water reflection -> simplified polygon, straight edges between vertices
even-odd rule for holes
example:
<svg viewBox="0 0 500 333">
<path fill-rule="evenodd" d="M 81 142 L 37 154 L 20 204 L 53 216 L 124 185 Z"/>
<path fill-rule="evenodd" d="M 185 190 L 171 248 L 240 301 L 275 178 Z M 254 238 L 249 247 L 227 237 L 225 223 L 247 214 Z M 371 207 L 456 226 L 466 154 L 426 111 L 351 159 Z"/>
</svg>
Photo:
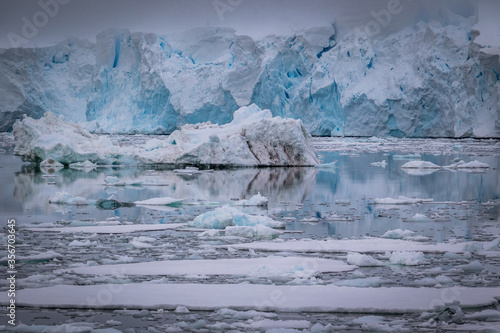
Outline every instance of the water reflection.
<svg viewBox="0 0 500 333">
<path fill-rule="evenodd" d="M 221 205 L 230 203 L 236 199 L 246 199 L 259 192 L 270 199 L 267 211 L 257 210 L 259 214 L 269 214 L 274 218 L 287 221 L 287 230 L 300 232 L 304 237 L 323 237 L 328 236 L 347 237 L 371 235 L 378 236 L 391 229 L 408 229 L 437 241 L 460 237 L 472 239 L 482 232 L 481 227 L 485 221 L 499 221 L 498 204 L 486 205 L 487 201 L 499 200 L 499 158 L 482 156 L 482 160 L 490 165 L 490 169 L 483 173 L 471 173 L 460 171 L 439 170 L 428 174 L 407 173 L 399 167 L 407 161 L 398 156 L 388 153 L 362 154 L 351 156 L 338 153 L 324 153 L 325 162 L 337 161 L 337 168 L 327 169 L 305 168 L 248 168 L 216 171 L 188 175 L 175 173 L 171 170 L 131 168 L 100 168 L 91 170 L 57 169 L 47 173 L 31 165 L 13 165 L 1 171 L 7 188 L 13 183 L 13 193 L 16 203 L 10 203 L 9 209 L 20 216 L 24 223 L 52 223 L 58 220 L 101 220 L 112 217 L 117 217 L 138 223 L 164 223 L 186 221 L 205 211 L 213 209 L 212 205 L 184 206 L 163 211 L 156 211 L 142 207 L 123 207 L 113 210 L 99 210 L 93 205 L 80 207 L 48 204 L 49 198 L 59 191 L 91 200 L 105 199 L 114 196 L 119 202 L 132 202 L 157 197 L 187 198 L 191 203 L 216 202 Z M 430 204 L 391 206 L 373 204 L 375 198 L 396 198 L 400 196 L 415 197 L 435 200 Z M 424 156 L 420 158 L 444 166 L 459 156 Z M 130 186 L 110 186 L 104 181 L 107 176 L 117 177 Z M 384 160 L 388 163 L 385 168 L 369 165 Z M 428 220 L 413 220 L 414 214 L 423 214 Z M 4 154 L 0 159 L 13 158 Z M 290 233 L 290 237 L 296 237 L 298 233 Z"/>
</svg>

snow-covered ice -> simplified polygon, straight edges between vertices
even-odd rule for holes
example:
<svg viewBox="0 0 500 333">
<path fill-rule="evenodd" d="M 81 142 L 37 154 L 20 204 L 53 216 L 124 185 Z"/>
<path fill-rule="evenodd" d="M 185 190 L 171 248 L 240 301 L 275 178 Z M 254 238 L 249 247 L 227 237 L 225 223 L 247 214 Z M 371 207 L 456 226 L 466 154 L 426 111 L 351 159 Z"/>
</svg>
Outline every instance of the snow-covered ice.
<svg viewBox="0 0 500 333">
<path fill-rule="evenodd" d="M 429 311 L 433 311 L 436 306 L 444 306 L 446 302 L 442 289 L 430 288 L 387 287 L 375 288 L 342 287 L 331 285 L 301 286 L 256 285 L 252 284 L 159 284 L 136 283 L 132 284 L 78 286 L 62 285 L 47 287 L 21 289 L 16 294 L 16 304 L 24 306 L 38 306 L 52 308 L 88 308 L 97 309 L 101 308 L 112 309 L 176 309 L 180 304 L 191 310 L 214 310 L 225 308 L 240 310 L 311 312 L 382 313 L 400 314 Z M 462 287 L 453 289 L 453 287 L 447 291 L 455 295 L 454 299 L 467 308 L 480 308 L 496 304 L 500 295 L 500 289 L 479 287 L 475 288 Z M 97 297 L 102 290 L 115 291 L 111 297 L 102 298 L 97 302 L 92 302 L 92 297 Z M 0 304 L 6 304 L 8 299 L 6 293 L 1 293 Z"/>
</svg>

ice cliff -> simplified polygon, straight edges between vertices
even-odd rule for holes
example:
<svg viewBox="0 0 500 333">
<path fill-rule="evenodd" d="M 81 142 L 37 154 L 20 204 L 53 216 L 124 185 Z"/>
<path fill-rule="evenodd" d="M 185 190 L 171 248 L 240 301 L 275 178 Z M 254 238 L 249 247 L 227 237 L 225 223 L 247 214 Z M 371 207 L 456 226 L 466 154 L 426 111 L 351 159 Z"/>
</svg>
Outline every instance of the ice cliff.
<svg viewBox="0 0 500 333">
<path fill-rule="evenodd" d="M 300 120 L 273 117 L 269 110 L 262 110 L 254 104 L 247 107 L 242 107 L 233 114 L 231 123 L 220 126 L 209 122 L 185 125 L 162 139 L 153 138 L 141 146 L 125 146 L 115 145 L 107 136 L 92 134 L 74 122 L 67 122 L 50 112 L 40 119 L 26 117 L 21 121 L 16 121 L 13 132 L 16 142 L 14 153 L 21 156 L 26 160 L 38 162 L 49 158 L 59 163 L 68 165 L 72 163 L 88 161 L 103 165 L 125 164 L 129 165 L 146 164 L 181 164 L 204 165 L 245 166 L 312 166 L 319 163 L 310 142 L 310 136 Z"/>
<path fill-rule="evenodd" d="M 493 27 L 485 24 L 487 16 L 497 11 L 485 5 L 479 8 L 477 19 L 461 17 L 443 8 L 439 21 L 421 21 L 389 35 L 379 35 L 369 38 L 358 29 L 337 38 L 334 26 L 312 28 L 292 36 L 271 36 L 258 40 L 239 35 L 229 28 L 196 28 L 180 34 L 164 36 L 111 29 L 98 35 L 96 44 L 74 41 L 40 49 L 10 49 L 0 56 L 0 91 L 5 98 L 0 102 L 1 121 L 0 128 L 5 131 L 24 113 L 37 118 L 47 111 L 70 116 L 72 120 L 89 122 L 86 129 L 98 133 L 171 133 L 181 125 L 205 122 L 223 124 L 231 122 L 234 109 L 253 103 L 277 116 L 300 119 L 313 135 L 326 135 L 420 137 L 500 137 L 500 61 L 499 23 Z"/>
</svg>

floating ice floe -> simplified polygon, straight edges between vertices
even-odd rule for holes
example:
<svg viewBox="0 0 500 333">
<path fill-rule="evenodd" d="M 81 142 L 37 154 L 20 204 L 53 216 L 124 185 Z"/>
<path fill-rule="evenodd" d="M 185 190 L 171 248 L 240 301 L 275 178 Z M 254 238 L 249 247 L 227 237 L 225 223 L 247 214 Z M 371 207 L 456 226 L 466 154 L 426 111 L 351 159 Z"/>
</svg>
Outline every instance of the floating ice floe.
<svg viewBox="0 0 500 333">
<path fill-rule="evenodd" d="M 370 165 L 384 168 L 388 165 L 387 164 L 386 160 L 384 160 L 380 162 L 376 162 L 370 163 Z"/>
<path fill-rule="evenodd" d="M 267 226 L 261 225 L 254 226 L 229 226 L 225 228 L 225 236 L 228 236 L 248 238 L 259 240 L 260 239 L 264 240 L 265 239 L 272 239 L 278 237 L 282 232 L 274 229 Z"/>
<path fill-rule="evenodd" d="M 400 265 L 413 266 L 425 264 L 427 262 L 424 256 L 423 252 L 398 251 L 395 251 L 390 255 L 389 259 L 390 263 L 394 265 Z"/>
<path fill-rule="evenodd" d="M 246 200 L 239 200 L 233 203 L 233 205 L 238 206 L 267 206 L 268 202 L 268 198 L 262 196 L 259 191 L 259 193 L 251 197 L 250 199 Z"/>
<path fill-rule="evenodd" d="M 401 168 L 406 169 L 404 168 L 411 169 L 439 169 L 442 167 L 430 162 L 426 161 L 422 161 L 418 160 L 419 161 L 411 161 L 406 163 L 401 166 Z"/>
<path fill-rule="evenodd" d="M 49 203 L 54 204 L 58 204 L 75 205 L 79 206 L 80 205 L 89 205 L 89 201 L 88 200 L 84 198 L 79 196 L 75 197 L 72 197 L 69 193 L 65 192 L 57 192 L 54 196 L 49 198 Z"/>
<path fill-rule="evenodd" d="M 64 165 L 49 157 L 41 162 L 40 163 L 40 167 L 43 168 L 53 168 L 55 169 L 60 168 L 64 168 Z"/>
<path fill-rule="evenodd" d="M 168 224 L 135 224 L 113 225 L 100 225 L 92 226 L 70 227 L 37 228 L 26 228 L 26 230 L 37 232 L 48 232 L 71 233 L 79 233 L 102 234 L 117 234 L 138 232 L 157 231 L 181 228 L 188 225 L 184 223 L 170 223 Z"/>
<path fill-rule="evenodd" d="M 408 230 L 397 229 L 393 230 L 389 230 L 384 233 L 381 237 L 383 238 L 398 239 L 404 239 L 407 237 L 411 237 L 415 235 L 415 232 Z"/>
<path fill-rule="evenodd" d="M 474 170 L 478 169 L 481 170 L 488 169 L 489 165 L 485 163 L 476 160 L 465 163 L 462 159 L 461 161 L 445 166 L 439 166 L 431 162 L 425 161 L 412 161 L 405 163 L 400 167 L 410 174 L 411 172 L 404 169 L 410 169 L 425 170 L 425 172 L 421 172 L 422 175 L 431 173 L 439 169 L 462 169 L 466 170 L 470 169 Z M 418 174 L 418 172 L 412 172 L 414 174 Z"/>
<path fill-rule="evenodd" d="M 29 306 L 49 308 L 83 308 L 95 309 L 99 308 L 114 309 L 156 309 L 175 310 L 180 304 L 191 310 L 218 310 L 222 308 L 230 308 L 242 310 L 305 312 L 381 313 L 402 314 L 414 312 L 434 311 L 435 306 L 445 306 L 442 288 L 385 287 L 375 288 L 340 287 L 333 285 L 294 286 L 278 285 L 232 284 L 165 284 L 126 283 L 122 284 L 104 284 L 77 286 L 73 285 L 60 285 L 48 287 L 19 289 L 16 293 L 16 303 L 20 306 Z M 474 287 L 461 287 L 458 293 L 454 293 L 454 298 L 463 308 L 483 308 L 497 303 L 500 296 L 500 288 Z M 102 302 L 89 302 L 89 297 L 100 295 L 103 290 L 118 291 Z M 0 304 L 6 305 L 9 300 L 7 293 L 0 293 Z M 274 295 L 279 295 L 287 302 L 272 302 Z"/>
<path fill-rule="evenodd" d="M 182 203 L 185 199 L 177 199 L 169 197 L 160 197 L 158 198 L 153 198 L 141 201 L 139 201 L 133 202 L 137 205 L 141 205 L 150 206 L 148 205 L 157 206 L 178 205 Z"/>
<path fill-rule="evenodd" d="M 163 276 L 172 275 L 230 275 L 253 276 L 293 276 L 296 272 L 305 271 L 313 271 L 317 273 L 323 273 L 346 272 L 355 270 L 357 266 L 349 265 L 344 262 L 339 260 L 305 257 L 266 257 L 262 258 L 253 258 L 194 260 L 171 260 L 123 264 L 85 266 L 60 270 L 60 272 L 71 272 L 79 274 L 96 275 L 109 275 L 118 272 L 125 275 L 131 275 L 152 276 L 159 275 Z"/>
<path fill-rule="evenodd" d="M 335 240 L 331 239 L 325 240 L 290 240 L 283 242 L 277 242 L 267 241 L 242 244 L 232 244 L 231 247 L 235 249 L 248 249 L 268 251 L 309 252 L 307 253 L 345 253 L 351 252 L 368 253 L 381 253 L 405 250 L 406 251 L 429 253 L 463 253 L 471 250 L 470 242 L 450 243 L 441 243 L 437 244 L 412 241 L 406 240 L 378 238 L 369 237 L 362 239 L 349 239 Z M 490 242 L 476 242 L 473 249 L 477 251 L 488 248 L 495 249 Z"/>
<path fill-rule="evenodd" d="M 16 260 L 19 260 L 19 262 L 34 262 L 47 261 L 58 258 L 64 257 L 60 254 L 52 250 L 49 250 L 45 252 L 29 255 L 16 255 Z M 0 263 L 5 264 L 8 260 L 8 256 L 0 258 Z"/>
<path fill-rule="evenodd" d="M 26 160 L 35 161 L 50 157 L 59 163 L 66 164 L 88 161 L 98 164 L 184 164 L 250 166 L 260 165 L 271 166 L 311 166 L 319 164 L 311 143 L 311 137 L 300 120 L 277 117 L 273 117 L 269 110 L 262 110 L 253 103 L 234 112 L 232 122 L 221 126 L 209 123 L 192 124 L 185 125 L 160 142 L 154 150 L 153 144 L 139 147 L 126 147 L 113 144 L 109 138 L 92 134 L 76 123 L 66 122 L 48 111 L 42 119 L 26 118 L 14 124 L 14 136 L 16 140 L 15 154 L 20 155 Z"/>
<path fill-rule="evenodd" d="M 268 217 L 259 215 L 251 215 L 243 212 L 236 208 L 227 205 L 222 207 L 217 208 L 212 211 L 199 215 L 192 221 L 188 223 L 189 226 L 197 228 L 210 229 L 223 229 L 229 226 L 251 226 L 262 225 L 274 228 L 283 228 L 285 223 L 276 221 Z"/>
<path fill-rule="evenodd" d="M 334 169 L 338 168 L 336 164 L 337 162 L 338 161 L 334 161 L 330 163 L 319 164 L 315 165 L 316 168 L 321 169 Z"/>
<path fill-rule="evenodd" d="M 382 262 L 368 255 L 364 255 L 356 252 L 349 252 L 347 258 L 347 263 L 351 265 L 355 265 L 361 267 L 371 267 L 380 266 L 384 266 L 386 265 Z"/>
<path fill-rule="evenodd" d="M 83 162 L 78 162 L 69 164 L 69 168 L 73 169 L 77 169 L 90 170 L 97 168 L 97 165 L 87 160 Z"/>
<path fill-rule="evenodd" d="M 480 162 L 476 160 L 468 162 L 467 163 L 462 160 L 460 161 L 447 166 L 442 167 L 444 168 L 451 169 L 485 169 L 489 168 L 489 165 L 485 163 Z"/>
<path fill-rule="evenodd" d="M 408 198 L 404 196 L 400 196 L 396 199 L 392 198 L 378 198 L 374 199 L 374 204 L 398 205 L 413 204 L 422 203 L 426 203 L 433 202 L 433 199 Z"/>
</svg>

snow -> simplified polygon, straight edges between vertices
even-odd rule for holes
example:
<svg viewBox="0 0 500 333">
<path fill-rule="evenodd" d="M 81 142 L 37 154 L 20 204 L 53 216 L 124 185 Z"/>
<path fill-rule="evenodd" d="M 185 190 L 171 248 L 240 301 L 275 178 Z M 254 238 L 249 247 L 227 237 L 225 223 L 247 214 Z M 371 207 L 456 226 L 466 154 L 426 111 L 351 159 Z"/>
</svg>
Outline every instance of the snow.
<svg viewBox="0 0 500 333">
<path fill-rule="evenodd" d="M 177 199 L 169 197 L 161 197 L 159 198 L 153 198 L 145 200 L 139 201 L 137 201 L 133 202 L 137 205 L 158 205 L 162 206 L 169 205 L 174 205 L 182 203 L 185 199 Z"/>
<path fill-rule="evenodd" d="M 302 274 L 306 271 L 310 271 L 314 273 L 341 272 L 352 271 L 358 267 L 349 265 L 342 261 L 336 260 L 306 257 L 264 257 L 262 258 L 237 259 L 193 260 L 173 260 L 146 262 L 127 264 L 99 265 L 95 266 L 86 266 L 60 270 L 60 272 L 71 272 L 79 274 L 94 275 L 112 275 L 118 273 L 122 275 L 141 275 L 145 276 L 158 275 L 166 276 L 173 275 L 234 275 L 268 277 L 279 277 L 294 276 L 298 273 Z"/>
<path fill-rule="evenodd" d="M 408 198 L 408 197 L 403 196 L 399 196 L 398 199 L 388 198 L 378 198 L 374 199 L 374 203 L 376 204 L 391 205 L 405 205 L 409 204 L 426 203 L 433 202 L 433 199 Z"/>
<path fill-rule="evenodd" d="M 52 232 L 69 233 L 112 234 L 121 234 L 137 232 L 150 231 L 159 231 L 164 230 L 181 228 L 188 225 L 184 223 L 170 223 L 168 224 L 135 224 L 113 225 L 99 225 L 93 226 L 71 227 L 64 227 L 42 228 L 26 228 L 26 230 L 37 232 Z"/>
<path fill-rule="evenodd" d="M 33 161 L 50 157 L 59 163 L 66 164 L 89 161 L 93 163 L 106 165 L 119 164 L 189 164 L 251 166 L 311 166 L 319 163 L 310 142 L 311 137 L 300 120 L 296 120 L 272 116 L 269 110 L 262 110 L 254 104 L 247 107 L 243 107 L 234 112 L 234 119 L 231 123 L 219 126 L 209 122 L 183 126 L 161 141 L 161 145 L 155 149 L 140 147 L 126 147 L 113 144 L 109 138 L 89 133 L 79 125 L 71 122 L 66 122 L 49 112 L 41 119 L 26 118 L 14 124 L 14 136 L 16 140 L 15 154 L 23 156 L 25 159 Z M 220 138 L 214 142 L 213 136 Z"/>
<path fill-rule="evenodd" d="M 206 229 L 224 229 L 229 226 L 252 226 L 261 225 L 273 228 L 280 228 L 284 226 L 284 223 L 276 221 L 266 216 L 258 215 L 253 215 L 247 214 L 236 208 L 227 205 L 225 206 L 216 208 L 212 211 L 197 216 L 194 220 L 189 222 L 188 225 L 192 227 Z"/>
<path fill-rule="evenodd" d="M 242 207 L 249 206 L 267 206 L 268 202 L 268 198 L 267 198 L 263 196 L 259 193 L 251 197 L 250 199 L 246 200 L 239 200 L 233 203 L 233 205 L 238 206 L 244 206 Z"/>
<path fill-rule="evenodd" d="M 113 285 L 89 285 L 83 286 L 65 285 L 37 288 L 27 288 L 16 291 L 16 306 L 38 306 L 50 308 L 83 308 L 132 309 L 158 309 L 175 310 L 180 304 L 191 311 L 196 310 L 217 310 L 223 308 L 239 310 L 314 312 L 384 313 L 399 314 L 414 312 L 434 311 L 435 306 L 444 306 L 443 289 L 437 288 L 384 287 L 374 288 L 341 287 L 330 285 L 298 286 L 239 284 L 167 284 L 128 283 Z M 464 308 L 473 308 L 486 307 L 497 303 L 500 293 L 499 288 L 485 288 L 451 287 L 444 292 L 454 294 L 454 298 Z M 102 290 L 119 291 L 112 293 L 112 297 L 102 298 L 97 297 Z M 4 305 L 8 302 L 7 294 L 3 292 L 0 296 L 0 303 Z"/>
</svg>

